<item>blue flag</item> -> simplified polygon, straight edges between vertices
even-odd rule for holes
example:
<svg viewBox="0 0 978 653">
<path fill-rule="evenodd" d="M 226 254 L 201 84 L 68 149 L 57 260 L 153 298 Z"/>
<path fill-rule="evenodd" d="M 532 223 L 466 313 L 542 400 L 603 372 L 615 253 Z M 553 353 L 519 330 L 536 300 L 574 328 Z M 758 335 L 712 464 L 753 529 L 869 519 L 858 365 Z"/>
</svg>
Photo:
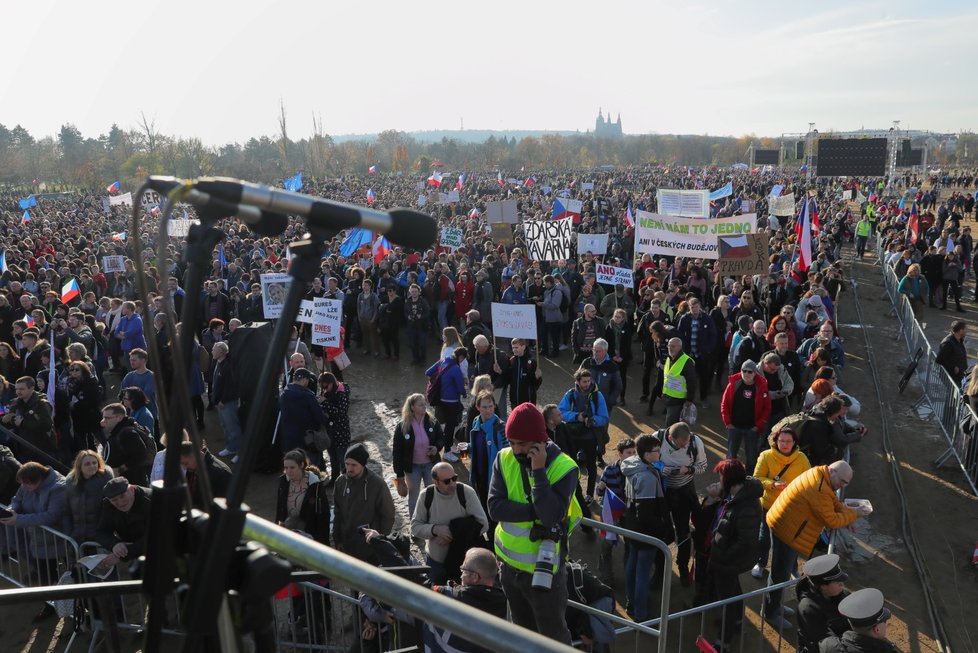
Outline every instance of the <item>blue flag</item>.
<svg viewBox="0 0 978 653">
<path fill-rule="evenodd" d="M 32 207 L 37 206 L 37 201 L 34 195 L 31 195 L 26 198 L 19 200 L 19 205 L 21 209 L 28 209 Z"/>
<path fill-rule="evenodd" d="M 720 199 L 724 198 L 733 194 L 733 190 L 732 181 L 722 187 L 716 190 L 711 192 L 709 198 L 711 202 Z"/>
<path fill-rule="evenodd" d="M 900 201 L 898 207 L 901 210 L 905 209 L 905 204 L 906 196 L 902 196 Z"/>
<path fill-rule="evenodd" d="M 784 188 L 783 185 L 778 184 L 773 187 L 769 195 L 773 197 L 779 197 Z"/>
<path fill-rule="evenodd" d="M 360 228 L 355 228 L 342 243 L 339 249 L 340 254 L 346 257 L 350 257 L 362 246 L 371 244 L 373 240 L 373 235 L 371 231 Z"/>
<path fill-rule="evenodd" d="M 0 252 L 0 273 L 7 272 L 6 252 Z"/>
<path fill-rule="evenodd" d="M 227 261 L 224 246 L 222 242 L 219 246 L 219 262 L 221 267 L 222 273 L 224 272 L 227 267 Z"/>
<path fill-rule="evenodd" d="M 297 192 L 301 191 L 302 187 L 302 174 L 303 173 L 299 172 L 291 178 L 284 180 L 283 184 L 285 189 L 292 192 Z"/>
</svg>

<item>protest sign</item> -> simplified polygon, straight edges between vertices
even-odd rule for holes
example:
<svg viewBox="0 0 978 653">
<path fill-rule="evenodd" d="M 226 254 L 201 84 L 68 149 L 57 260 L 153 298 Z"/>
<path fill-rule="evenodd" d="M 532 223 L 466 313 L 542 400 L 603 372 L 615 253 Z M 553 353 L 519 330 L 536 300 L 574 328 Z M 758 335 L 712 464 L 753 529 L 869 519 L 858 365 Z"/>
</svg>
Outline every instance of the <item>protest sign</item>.
<svg viewBox="0 0 978 653">
<path fill-rule="evenodd" d="M 281 315 L 287 292 L 292 280 L 291 275 L 284 273 L 268 273 L 260 275 L 260 280 L 262 292 L 263 314 L 265 319 L 278 319 Z"/>
<path fill-rule="evenodd" d="M 627 288 L 634 288 L 634 276 L 631 269 L 625 268 L 620 268 L 600 263 L 596 265 L 596 278 L 598 283 L 612 285 L 621 284 Z"/>
<path fill-rule="evenodd" d="M 518 221 L 518 201 L 514 200 L 508 200 L 506 201 L 496 201 L 487 203 L 485 212 L 488 223 L 499 223 L 516 224 Z"/>
<path fill-rule="evenodd" d="M 740 209 L 742 213 L 750 213 L 755 208 L 753 200 L 741 199 Z"/>
<path fill-rule="evenodd" d="M 440 246 L 450 248 L 454 251 L 462 247 L 463 242 L 464 230 L 460 228 L 456 228 L 446 227 L 441 230 Z"/>
<path fill-rule="evenodd" d="M 152 190 L 148 190 L 141 196 L 141 206 L 144 211 L 148 213 L 153 208 L 162 206 L 164 199 L 160 194 Z"/>
<path fill-rule="evenodd" d="M 491 223 L 491 233 L 493 241 L 498 245 L 510 246 L 514 244 L 513 232 L 512 228 L 509 224 L 501 223 Z"/>
<path fill-rule="evenodd" d="M 593 192 L 594 186 L 593 182 L 586 182 L 582 183 L 582 190 L 592 190 Z"/>
<path fill-rule="evenodd" d="M 191 226 L 199 222 L 195 220 L 172 220 L 168 222 L 168 235 L 171 237 L 186 237 L 188 234 Z"/>
<path fill-rule="evenodd" d="M 438 200 L 440 204 L 449 204 L 458 202 L 460 195 L 458 190 L 454 190 L 446 193 L 440 192 Z"/>
<path fill-rule="evenodd" d="M 677 216 L 706 218 L 710 217 L 709 196 L 709 190 L 689 190 L 661 189 L 657 192 L 658 213 L 665 216 Z"/>
<path fill-rule="evenodd" d="M 793 192 L 786 195 L 769 198 L 769 213 L 778 216 L 793 216 L 795 212 L 795 198 Z"/>
<path fill-rule="evenodd" d="M 300 323 L 313 324 L 314 322 L 315 303 L 311 300 L 302 300 L 300 303 L 300 308 L 296 318 L 296 321 Z"/>
<path fill-rule="evenodd" d="M 862 204 L 857 201 L 847 201 L 847 207 L 853 217 L 860 217 L 862 213 Z"/>
<path fill-rule="evenodd" d="M 769 269 L 768 250 L 768 234 L 760 233 L 754 233 L 731 236 L 718 236 L 719 256 L 717 268 L 720 274 L 737 276 L 748 275 L 767 274 Z"/>
<path fill-rule="evenodd" d="M 125 263 L 125 256 L 120 255 L 103 256 L 103 272 L 107 274 L 117 272 L 126 272 Z"/>
<path fill-rule="evenodd" d="M 590 253 L 597 256 L 603 256 L 607 253 L 608 237 L 608 233 L 600 234 L 588 234 L 578 233 L 577 244 L 578 255 L 582 256 L 587 253 Z"/>
<path fill-rule="evenodd" d="M 313 299 L 314 307 L 314 313 L 312 325 L 312 344 L 330 347 L 336 347 L 340 345 L 340 340 L 342 317 L 342 301 L 324 298 L 317 298 Z"/>
<path fill-rule="evenodd" d="M 717 237 L 721 235 L 735 235 L 756 233 L 757 221 L 756 213 L 722 218 L 705 219 L 677 217 L 638 211 L 636 219 L 635 253 L 717 259 L 718 255 Z"/>
<path fill-rule="evenodd" d="M 571 257 L 572 218 L 568 217 L 562 220 L 542 221 L 528 221 L 523 223 L 523 227 L 527 250 L 527 254 L 531 260 L 542 261 L 555 261 Z"/>
<path fill-rule="evenodd" d="M 532 304 L 516 305 L 497 303 L 492 303 L 492 329 L 494 338 L 521 338 L 529 340 L 536 340 L 537 336 L 536 317 L 536 307 Z"/>
<path fill-rule="evenodd" d="M 131 192 L 127 192 L 127 193 L 120 195 L 108 197 L 109 204 L 110 206 L 125 205 L 132 206 L 133 202 Z"/>
</svg>

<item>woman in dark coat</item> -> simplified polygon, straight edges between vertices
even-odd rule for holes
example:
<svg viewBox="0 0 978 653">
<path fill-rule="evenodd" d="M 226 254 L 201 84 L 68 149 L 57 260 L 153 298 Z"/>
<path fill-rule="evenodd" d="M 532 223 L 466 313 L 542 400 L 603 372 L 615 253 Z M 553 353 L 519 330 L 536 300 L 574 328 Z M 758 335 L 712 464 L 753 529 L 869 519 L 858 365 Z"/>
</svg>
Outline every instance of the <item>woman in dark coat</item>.
<svg viewBox="0 0 978 653">
<path fill-rule="evenodd" d="M 99 408 L 101 397 L 101 389 L 89 366 L 83 361 L 72 361 L 68 368 L 69 374 L 68 393 L 71 410 L 73 445 L 75 451 L 90 449 L 94 448 L 96 442 L 100 440 L 102 433 L 100 424 L 101 416 Z"/>
<path fill-rule="evenodd" d="M 330 461 L 330 478 L 329 485 L 332 486 L 336 479 L 343 471 L 343 456 L 351 441 L 351 434 L 349 418 L 349 400 L 351 391 L 349 384 L 337 381 L 336 377 L 329 371 L 320 375 L 318 382 L 321 393 L 319 402 L 327 418 L 326 427 L 331 439 L 330 447 L 327 449 Z"/>
<path fill-rule="evenodd" d="M 283 460 L 283 473 L 278 484 L 275 519 L 276 523 L 290 529 L 307 533 L 318 542 L 328 545 L 330 529 L 330 505 L 328 499 L 329 491 L 322 479 L 319 469 L 310 464 L 305 453 L 299 448 L 286 453 Z"/>
<path fill-rule="evenodd" d="M 708 567 L 714 596 L 712 600 L 721 600 L 742 594 L 739 576 L 752 568 L 757 559 L 758 535 L 761 517 L 760 499 L 763 493 L 762 484 L 758 480 L 748 476 L 744 464 L 737 459 L 726 459 L 717 464 L 713 471 L 721 477 L 720 488 L 715 483 L 708 488 L 708 494 L 721 503 L 712 526 L 712 540 Z M 713 646 L 722 652 L 730 650 L 734 631 L 740 628 L 743 612 L 743 601 L 730 603 L 725 609 L 720 638 Z"/>
<path fill-rule="evenodd" d="M 66 532 L 79 544 L 96 539 L 96 531 L 102 508 L 103 500 L 102 492 L 105 484 L 115 475 L 98 453 L 89 449 L 82 449 L 76 456 L 72 470 L 66 478 L 65 490 L 66 498 Z"/>
</svg>

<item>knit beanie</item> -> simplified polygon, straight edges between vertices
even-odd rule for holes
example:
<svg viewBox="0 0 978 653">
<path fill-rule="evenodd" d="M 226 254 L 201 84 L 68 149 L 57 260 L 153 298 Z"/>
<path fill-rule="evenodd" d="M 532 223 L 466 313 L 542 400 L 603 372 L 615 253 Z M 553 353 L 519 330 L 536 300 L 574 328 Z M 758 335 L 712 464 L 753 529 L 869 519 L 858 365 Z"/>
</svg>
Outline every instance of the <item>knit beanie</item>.
<svg viewBox="0 0 978 653">
<path fill-rule="evenodd" d="M 349 447 L 346 452 L 345 459 L 351 459 L 365 467 L 369 459 L 369 454 L 365 446 L 360 442 Z"/>
<path fill-rule="evenodd" d="M 516 407 L 510 414 L 506 422 L 505 433 L 507 439 L 528 442 L 547 442 L 548 438 L 545 422 L 541 411 L 532 402 L 526 402 Z"/>
</svg>

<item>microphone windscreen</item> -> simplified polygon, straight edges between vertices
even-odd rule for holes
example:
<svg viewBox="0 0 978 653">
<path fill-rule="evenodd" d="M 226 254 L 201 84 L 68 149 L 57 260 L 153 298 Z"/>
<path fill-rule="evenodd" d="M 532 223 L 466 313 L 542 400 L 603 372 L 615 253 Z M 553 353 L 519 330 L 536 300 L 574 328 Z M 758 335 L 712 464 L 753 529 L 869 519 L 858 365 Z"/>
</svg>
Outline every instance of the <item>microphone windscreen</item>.
<svg viewBox="0 0 978 653">
<path fill-rule="evenodd" d="M 253 232 L 259 235 L 272 237 L 280 234 L 284 232 L 288 226 L 289 219 L 286 215 L 278 213 L 273 213 L 262 211 L 260 220 L 256 223 L 251 221 L 245 221 L 249 229 Z"/>
<path fill-rule="evenodd" d="M 436 242 L 437 232 L 437 222 L 428 215 L 409 209 L 395 209 L 390 211 L 392 227 L 387 234 L 388 239 L 394 243 L 414 249 L 422 250 L 432 246 Z"/>
</svg>

